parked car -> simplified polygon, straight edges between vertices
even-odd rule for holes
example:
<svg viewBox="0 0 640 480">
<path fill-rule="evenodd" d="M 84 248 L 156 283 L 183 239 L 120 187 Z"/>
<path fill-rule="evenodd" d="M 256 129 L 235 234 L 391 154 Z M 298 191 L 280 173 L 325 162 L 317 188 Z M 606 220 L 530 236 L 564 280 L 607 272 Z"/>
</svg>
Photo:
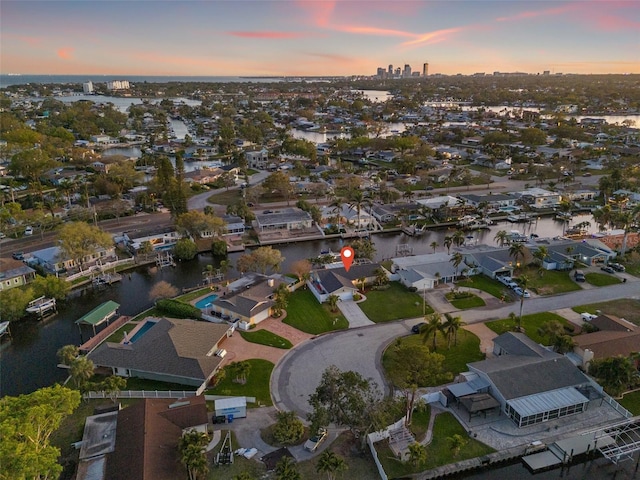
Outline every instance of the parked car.
<svg viewBox="0 0 640 480">
<path fill-rule="evenodd" d="M 412 333 L 416 334 L 420 333 L 421 330 L 424 325 L 426 325 L 426 323 L 424 322 L 420 322 L 412 327 L 411 332 L 412 330 Z"/>
<path fill-rule="evenodd" d="M 609 266 L 615 270 L 616 271 L 621 272 L 625 272 L 625 270 L 626 270 L 624 266 L 618 263 L 611 263 L 607 266 Z"/>
<path fill-rule="evenodd" d="M 606 265 L 599 268 L 603 271 L 611 274 L 615 273 L 615 270 L 610 266 Z"/>
<path fill-rule="evenodd" d="M 586 312 L 582 313 L 581 314 L 581 318 L 582 320 L 587 322 L 597 318 L 598 315 L 593 314 Z"/>
<path fill-rule="evenodd" d="M 6 238 L 6 234 L 5 234 L 2 232 L 0 232 L 0 239 L 2 239 Z"/>
<path fill-rule="evenodd" d="M 506 284 L 507 287 L 513 290 L 516 290 L 514 289 L 519 288 L 518 284 L 515 282 L 511 281 Z"/>
<path fill-rule="evenodd" d="M 25 229 L 24 234 L 26 236 L 34 235 L 33 234 L 33 227 L 29 226 L 28 225 Z"/>
<path fill-rule="evenodd" d="M 12 258 L 16 260 L 20 260 L 20 261 L 24 260 L 24 253 L 22 252 L 13 252 L 12 254 Z"/>
<path fill-rule="evenodd" d="M 314 452 L 318 447 L 327 437 L 328 433 L 326 429 L 321 427 L 318 430 L 316 434 L 306 441 L 304 445 L 304 449 L 310 452 Z"/>
<path fill-rule="evenodd" d="M 528 291 L 524 290 L 519 286 L 518 286 L 513 289 L 517 296 L 522 296 L 525 298 L 530 298 L 530 294 Z"/>
<path fill-rule="evenodd" d="M 576 270 L 574 274 L 574 278 L 576 282 L 584 282 L 586 281 L 585 277 L 584 272 L 580 270 Z"/>
</svg>

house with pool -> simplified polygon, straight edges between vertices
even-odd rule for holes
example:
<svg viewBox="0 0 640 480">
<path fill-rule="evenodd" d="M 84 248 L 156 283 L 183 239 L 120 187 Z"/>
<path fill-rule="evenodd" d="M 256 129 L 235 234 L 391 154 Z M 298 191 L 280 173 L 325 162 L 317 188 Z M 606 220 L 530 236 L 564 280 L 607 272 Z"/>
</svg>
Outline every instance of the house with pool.
<svg viewBox="0 0 640 480">
<path fill-rule="evenodd" d="M 219 368 L 226 352 L 222 347 L 224 340 L 233 333 L 228 325 L 184 319 L 158 318 L 148 317 L 126 335 L 120 343 L 105 342 L 87 355 L 97 368 L 110 370 L 112 375 L 141 378 L 179 384 L 196 388 L 197 395 L 202 393 Z"/>
</svg>

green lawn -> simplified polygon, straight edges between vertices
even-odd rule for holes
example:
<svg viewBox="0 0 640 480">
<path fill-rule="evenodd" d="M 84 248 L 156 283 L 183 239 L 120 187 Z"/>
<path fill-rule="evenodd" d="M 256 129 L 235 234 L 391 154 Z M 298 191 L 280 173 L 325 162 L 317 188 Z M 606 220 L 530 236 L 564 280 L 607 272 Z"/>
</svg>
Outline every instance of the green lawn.
<svg viewBox="0 0 640 480">
<path fill-rule="evenodd" d="M 465 280 L 457 281 L 458 286 L 478 289 L 486 292 L 499 299 L 503 299 L 507 302 L 513 301 L 512 300 L 509 295 L 510 290 L 504 285 L 497 281 L 480 274 L 481 275 L 475 275 Z"/>
<path fill-rule="evenodd" d="M 408 318 L 423 317 L 423 299 L 420 294 L 413 292 L 409 292 L 408 289 L 398 282 L 391 282 L 388 289 L 384 290 L 371 290 L 366 292 L 367 300 L 358 305 L 369 319 L 376 323 Z M 426 314 L 433 313 L 433 309 L 427 304 L 425 310 Z"/>
<path fill-rule="evenodd" d="M 554 270 L 546 271 L 541 276 L 537 267 L 527 267 L 518 269 L 518 276 L 526 276 L 528 279 L 527 288 L 540 295 L 551 295 L 580 290 L 581 288 L 571 277 L 569 271 L 556 271 Z"/>
<path fill-rule="evenodd" d="M 443 413 L 437 416 L 434 424 L 433 439 L 432 443 L 427 446 L 427 461 L 422 466 L 414 467 L 409 463 L 403 463 L 396 459 L 388 445 L 387 441 L 379 442 L 376 445 L 378 456 L 383 465 L 385 471 L 389 478 L 399 478 L 430 469 L 467 459 L 480 457 L 496 451 L 492 448 L 474 439 L 470 438 L 465 430 L 451 413 Z M 455 456 L 447 439 L 456 434 L 460 435 L 467 440 L 467 444 Z"/>
<path fill-rule="evenodd" d="M 125 324 L 109 336 L 106 340 L 106 342 L 119 343 L 123 340 L 125 331 L 127 333 L 132 331 L 139 323 L 130 321 Z"/>
<path fill-rule="evenodd" d="M 258 331 L 251 332 L 239 331 L 239 332 L 243 339 L 249 342 L 273 347 L 283 349 L 289 349 L 293 346 L 290 341 L 278 335 L 266 330 L 256 330 Z"/>
<path fill-rule="evenodd" d="M 588 312 L 594 314 L 599 310 L 605 314 L 611 314 L 630 321 L 640 326 L 640 300 L 628 298 L 624 299 L 620 299 L 573 307 L 573 310 L 578 313 Z"/>
<path fill-rule="evenodd" d="M 483 299 L 471 293 L 467 292 L 459 292 L 457 293 L 451 292 L 446 294 L 447 300 L 455 307 L 461 310 L 485 306 L 486 304 Z"/>
<path fill-rule="evenodd" d="M 640 390 L 632 393 L 626 394 L 620 401 L 619 399 L 619 403 L 628 410 L 635 416 L 640 415 Z"/>
<path fill-rule="evenodd" d="M 287 315 L 283 322 L 304 332 L 312 334 L 320 334 L 328 331 L 344 329 L 348 328 L 348 322 L 339 310 L 335 312 L 331 312 L 328 305 L 319 303 L 312 293 L 307 289 L 294 291 L 289 297 L 287 309 Z"/>
<path fill-rule="evenodd" d="M 213 292 L 209 286 L 204 288 L 200 289 L 176 297 L 175 299 L 185 303 L 189 303 L 189 302 L 207 294 L 211 294 Z"/>
<path fill-rule="evenodd" d="M 478 337 L 464 329 L 459 329 L 457 336 L 457 346 L 452 343 L 449 349 L 445 338 L 440 332 L 437 336 L 437 347 L 436 352 L 445 356 L 444 366 L 447 371 L 451 372 L 454 376 L 460 373 L 468 370 L 467 363 L 483 360 L 485 355 L 480 351 L 480 341 Z M 417 345 L 425 345 L 431 349 L 433 339 L 429 338 L 427 342 L 423 343 L 422 335 L 417 335 L 402 337 L 399 341 L 404 344 Z M 393 345 L 385 350 L 382 361 L 383 367 L 387 372 L 392 362 L 393 349 Z M 421 385 L 421 387 L 432 386 L 436 385 Z"/>
<path fill-rule="evenodd" d="M 613 275 L 608 274 L 604 273 L 591 272 L 585 274 L 585 278 L 587 282 L 595 286 L 604 286 L 613 285 L 621 283 L 621 279 Z"/>
<path fill-rule="evenodd" d="M 411 422 L 410 429 L 414 436 L 417 441 L 422 441 L 426 434 L 430 417 L 430 407 L 427 403 L 422 409 L 415 408 L 413 413 Z"/>
<path fill-rule="evenodd" d="M 244 396 L 256 397 L 257 402 L 257 406 L 272 406 L 270 394 L 269 384 L 271 373 L 274 367 L 274 363 L 261 359 L 251 359 L 246 361 L 252 365 L 245 384 L 235 383 L 233 378 L 227 376 L 214 388 L 206 390 L 206 394 L 213 395 Z"/>
<path fill-rule="evenodd" d="M 213 194 L 207 198 L 207 202 L 213 204 L 230 205 L 241 199 L 241 190 L 231 190 L 227 191 L 225 190 L 223 191 L 219 191 Z"/>
<path fill-rule="evenodd" d="M 549 312 L 536 313 L 538 314 L 523 315 L 522 320 L 522 326 L 527 336 L 536 342 L 544 344 L 547 340 L 538 334 L 538 329 L 542 327 L 546 322 L 555 320 L 563 325 L 572 329 L 574 327 L 566 319 L 556 314 Z M 506 332 L 514 331 L 517 326 L 517 320 L 502 319 L 486 323 L 486 326 L 495 332 L 499 335 Z"/>
</svg>

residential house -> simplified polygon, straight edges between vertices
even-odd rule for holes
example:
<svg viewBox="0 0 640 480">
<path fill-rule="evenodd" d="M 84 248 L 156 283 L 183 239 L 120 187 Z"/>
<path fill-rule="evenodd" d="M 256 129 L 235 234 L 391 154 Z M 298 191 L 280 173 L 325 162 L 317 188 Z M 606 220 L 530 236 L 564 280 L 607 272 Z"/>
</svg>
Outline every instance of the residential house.
<svg viewBox="0 0 640 480">
<path fill-rule="evenodd" d="M 413 287 L 419 291 L 436 288 L 440 284 L 453 283 L 460 274 L 463 269 L 467 267 L 462 263 L 457 269 L 451 262 L 451 255 L 443 252 L 438 253 L 401 257 L 391 259 L 392 263 L 391 272 L 397 276 L 400 282 L 408 288 Z"/>
<path fill-rule="evenodd" d="M 374 217 L 362 206 L 358 215 L 357 209 L 352 207 L 347 204 L 342 204 L 338 212 L 329 206 L 325 206 L 321 208 L 321 221 L 324 226 L 334 224 L 338 217 L 338 223 L 342 225 L 351 225 L 358 229 L 373 228 L 376 224 Z"/>
<path fill-rule="evenodd" d="M 135 253 L 140 249 L 143 243 L 148 242 L 155 251 L 167 250 L 173 247 L 181 237 L 177 231 L 170 227 L 164 228 L 152 229 L 144 231 L 134 231 L 124 232 L 118 243 L 122 243 L 124 247 Z"/>
<path fill-rule="evenodd" d="M 97 172 L 106 174 L 110 171 L 111 164 L 107 164 L 100 161 L 95 161 L 90 164 L 91 168 Z"/>
<path fill-rule="evenodd" d="M 543 267 L 548 270 L 567 270 L 572 269 L 576 261 L 589 265 L 593 265 L 605 263 L 614 257 L 615 253 L 610 250 L 602 249 L 593 246 L 586 241 L 577 241 L 559 238 L 561 239 L 546 239 L 536 242 L 536 245 L 542 245 L 546 246 L 549 253 L 548 257 L 543 261 Z"/>
<path fill-rule="evenodd" d="M 269 161 L 268 155 L 268 151 L 264 148 L 260 150 L 251 150 L 245 152 L 245 158 L 247 162 L 248 167 L 263 170 L 267 168 Z"/>
<path fill-rule="evenodd" d="M 608 231 L 593 234 L 592 237 L 603 243 L 610 249 L 621 250 L 625 240 L 625 233 L 623 229 L 616 229 Z M 640 233 L 636 232 L 627 232 L 626 237 L 626 246 L 627 250 L 637 247 L 640 243 Z"/>
<path fill-rule="evenodd" d="M 309 213 L 297 208 L 291 208 L 286 208 L 273 211 L 267 211 L 267 213 L 256 214 L 256 229 L 260 232 L 279 230 L 296 230 L 310 228 L 314 225 Z"/>
<path fill-rule="evenodd" d="M 180 399 L 143 399 L 126 408 L 87 417 L 79 455 L 78 468 L 75 479 L 80 480 L 170 480 L 187 477 L 187 473 L 180 461 L 178 445 L 180 439 L 187 431 L 207 432 L 208 416 L 204 395 Z"/>
<path fill-rule="evenodd" d="M 328 297 L 332 295 L 336 295 L 342 300 L 351 300 L 364 281 L 365 284 L 370 284 L 374 282 L 376 277 L 376 270 L 382 266 L 376 263 L 369 263 L 356 265 L 352 265 L 348 272 L 342 265 L 342 262 L 322 269 L 318 269 L 311 272 L 311 277 L 307 282 L 309 289 L 320 303 L 327 301 Z"/>
<path fill-rule="evenodd" d="M 501 410 L 519 427 L 525 427 L 580 413 L 588 408 L 592 392 L 596 391 L 598 387 L 567 358 L 537 344 L 522 333 L 507 332 L 494 339 L 494 358 L 467 364 L 470 371 L 489 384 L 488 393 L 500 403 Z"/>
<path fill-rule="evenodd" d="M 115 247 L 103 248 L 99 248 L 94 252 L 85 256 L 79 260 L 68 258 L 59 246 L 54 246 L 32 252 L 28 262 L 31 265 L 37 265 L 49 273 L 56 275 L 66 273 L 67 271 L 80 268 L 84 270 L 98 263 L 103 263 L 116 260 Z"/>
<path fill-rule="evenodd" d="M 467 205 L 477 208 L 482 204 L 486 203 L 488 209 L 499 210 L 506 207 L 513 207 L 517 200 L 514 196 L 503 194 L 475 195 L 477 194 L 460 194 L 459 198 L 466 202 Z"/>
<path fill-rule="evenodd" d="M 460 251 L 464 257 L 464 263 L 469 269 L 469 275 L 483 274 L 493 279 L 500 275 L 511 275 L 514 269 L 513 260 L 509 252 L 509 248 L 483 245 L 461 247 Z"/>
<path fill-rule="evenodd" d="M 563 197 L 558 193 L 549 191 L 538 187 L 532 188 L 519 192 L 515 194 L 521 201 L 527 204 L 534 209 L 539 209 L 552 208 L 557 207 L 560 203 Z"/>
<path fill-rule="evenodd" d="M 187 319 L 149 318 L 136 331 L 132 331 L 121 343 L 105 342 L 87 355 L 96 367 L 109 368 L 114 375 L 147 379 L 196 387 L 198 395 L 203 392 L 222 362 L 222 358 L 216 355 L 229 332 L 229 326 Z M 144 328 L 149 330 L 143 331 L 137 339 L 136 332 Z"/>
<path fill-rule="evenodd" d="M 199 184 L 203 185 L 215 182 L 219 177 L 225 173 L 221 168 L 215 168 L 213 169 L 199 169 L 184 173 L 184 181 L 188 183 Z"/>
<path fill-rule="evenodd" d="M 279 274 L 268 276 L 250 272 L 228 286 L 226 290 L 203 309 L 205 319 L 211 321 L 243 322 L 248 325 L 255 325 L 270 317 L 273 312 L 274 300 L 274 292 L 280 284 L 286 284 L 290 290 L 295 280 Z"/>
<path fill-rule="evenodd" d="M 391 204 L 375 204 L 371 207 L 370 211 L 372 215 L 378 222 L 383 223 L 393 222 L 399 219 L 400 217 L 414 213 L 419 209 L 420 205 L 416 203 L 395 203 Z"/>
<path fill-rule="evenodd" d="M 594 332 L 583 334 L 573 337 L 575 344 L 573 355 L 569 354 L 569 358 L 578 358 L 578 365 L 588 370 L 591 361 L 620 356 L 633 358 L 636 368 L 640 368 L 640 359 L 637 355 L 640 351 L 640 327 L 624 319 L 611 315 L 602 314 L 588 322 L 598 330 Z"/>
<path fill-rule="evenodd" d="M 378 159 L 382 161 L 390 163 L 394 161 L 396 159 L 397 155 L 393 152 L 389 150 L 382 150 L 384 151 L 379 151 L 375 153 L 374 158 Z"/>
<path fill-rule="evenodd" d="M 2 258 L 0 261 L 0 291 L 9 290 L 9 289 L 26 285 L 35 279 L 36 275 L 35 270 L 24 263 L 10 258 Z"/>
</svg>

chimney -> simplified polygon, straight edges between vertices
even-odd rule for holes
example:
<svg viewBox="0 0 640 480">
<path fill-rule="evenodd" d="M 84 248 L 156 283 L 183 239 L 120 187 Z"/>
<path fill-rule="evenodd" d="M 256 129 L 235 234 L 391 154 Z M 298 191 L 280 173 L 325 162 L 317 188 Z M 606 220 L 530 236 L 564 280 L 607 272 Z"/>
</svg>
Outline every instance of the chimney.
<svg viewBox="0 0 640 480">
<path fill-rule="evenodd" d="M 275 282 L 274 279 L 270 278 L 269 278 L 267 282 L 269 287 L 274 287 Z"/>
</svg>

